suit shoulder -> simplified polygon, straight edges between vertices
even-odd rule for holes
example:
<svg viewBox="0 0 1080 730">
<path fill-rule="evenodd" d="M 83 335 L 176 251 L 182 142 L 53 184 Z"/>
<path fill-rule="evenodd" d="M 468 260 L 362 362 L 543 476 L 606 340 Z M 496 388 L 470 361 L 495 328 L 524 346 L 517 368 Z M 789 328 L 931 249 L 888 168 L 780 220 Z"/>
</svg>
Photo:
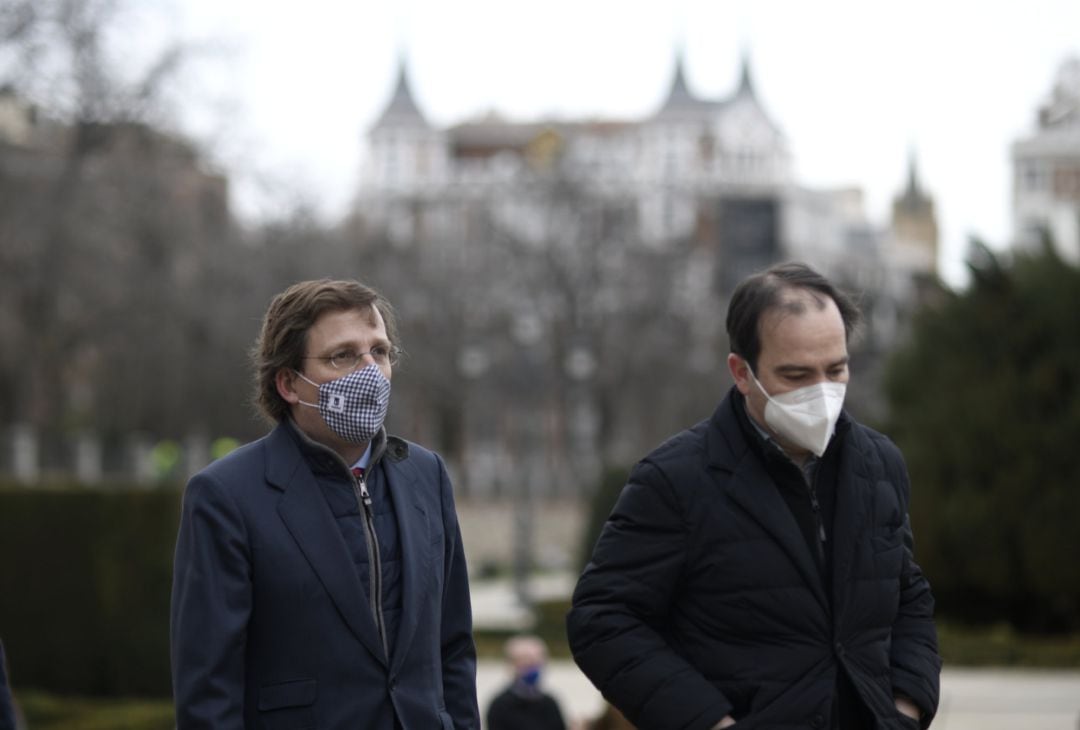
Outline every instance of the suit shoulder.
<svg viewBox="0 0 1080 730">
<path fill-rule="evenodd" d="M 414 460 L 418 465 L 425 467 L 429 465 L 433 466 L 440 463 L 441 459 L 435 452 L 416 443 L 397 436 L 387 436 L 386 452 L 385 458 L 398 462 L 408 460 Z"/>
<path fill-rule="evenodd" d="M 433 451 L 414 442 L 394 436 L 389 436 L 387 442 L 387 448 L 382 462 L 389 468 L 402 468 L 414 470 L 423 480 L 433 483 L 438 483 L 444 479 L 443 474 L 447 471 L 444 462 L 440 455 Z"/>
<path fill-rule="evenodd" d="M 254 475 L 262 476 L 265 467 L 266 451 L 265 443 L 268 437 L 263 437 L 239 447 L 228 454 L 212 462 L 194 475 L 191 481 L 202 480 L 208 480 L 225 486 L 244 483 L 251 480 Z"/>
</svg>

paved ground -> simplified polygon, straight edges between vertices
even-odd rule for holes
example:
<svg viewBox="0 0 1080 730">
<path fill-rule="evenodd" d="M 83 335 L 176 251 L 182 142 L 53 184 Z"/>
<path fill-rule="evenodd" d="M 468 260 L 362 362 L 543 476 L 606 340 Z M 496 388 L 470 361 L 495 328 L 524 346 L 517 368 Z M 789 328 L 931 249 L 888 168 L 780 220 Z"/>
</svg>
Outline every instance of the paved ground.
<svg viewBox="0 0 1080 730">
<path fill-rule="evenodd" d="M 942 680 L 942 696 L 938 715 L 933 724 L 933 730 L 1080 730 L 1080 671 L 1058 671 L 946 668 Z M 602 698 L 572 662 L 553 662 L 544 683 L 560 702 L 568 721 L 578 722 L 598 715 L 603 706 Z M 474 620 L 478 627 L 524 630 L 529 624 L 529 612 L 519 607 L 509 582 L 477 582 L 472 585 Z M 481 710 L 485 710 L 492 697 L 510 679 L 499 661 L 480 662 L 478 677 L 478 693 Z M 530 581 L 529 593 L 535 600 L 569 596 L 573 586 L 573 575 L 537 576 Z"/>
<path fill-rule="evenodd" d="M 942 681 L 942 701 L 938 716 L 932 726 L 935 730 L 1080 730 L 1080 671 L 1026 671 L 995 669 L 946 669 Z M 545 678 L 545 686 L 559 700 L 568 721 L 577 722 L 597 715 L 602 707 L 602 698 L 571 662 L 553 662 Z M 495 661 L 482 661 L 478 673 L 478 692 L 481 709 L 485 709 L 493 696 L 508 679 L 504 665 Z"/>
</svg>

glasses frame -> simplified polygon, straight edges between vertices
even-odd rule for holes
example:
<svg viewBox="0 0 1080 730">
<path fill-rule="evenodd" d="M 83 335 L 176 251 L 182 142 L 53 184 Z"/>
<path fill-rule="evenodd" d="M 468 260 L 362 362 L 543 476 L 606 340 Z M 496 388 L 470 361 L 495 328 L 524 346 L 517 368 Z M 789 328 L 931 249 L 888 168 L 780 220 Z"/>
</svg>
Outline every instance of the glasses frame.
<svg viewBox="0 0 1080 730">
<path fill-rule="evenodd" d="M 400 361 L 401 349 L 396 346 L 390 346 L 385 362 L 380 362 L 379 357 L 370 350 L 356 354 L 351 366 L 348 364 L 339 364 L 335 361 L 341 356 L 332 355 L 324 356 L 304 356 L 300 358 L 303 360 L 319 360 L 325 362 L 334 370 L 340 372 L 354 372 L 361 364 L 365 356 L 370 356 L 373 362 L 378 365 L 386 364 L 392 367 Z"/>
</svg>

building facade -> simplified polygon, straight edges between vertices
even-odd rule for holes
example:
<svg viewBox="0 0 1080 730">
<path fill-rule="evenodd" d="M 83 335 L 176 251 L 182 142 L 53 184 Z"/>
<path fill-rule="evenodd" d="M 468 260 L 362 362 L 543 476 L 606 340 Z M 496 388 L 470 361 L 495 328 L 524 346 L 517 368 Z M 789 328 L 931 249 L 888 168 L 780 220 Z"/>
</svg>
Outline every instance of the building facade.
<svg viewBox="0 0 1080 730">
<path fill-rule="evenodd" d="M 1012 148 L 1013 174 L 1013 234 L 1015 247 L 1022 250 L 1038 246 L 1047 235 L 1061 256 L 1072 263 L 1080 263 L 1080 58 L 1072 58 L 1062 63 L 1048 99 L 1037 111 L 1035 130 L 1031 134 L 1015 142 Z"/>
<path fill-rule="evenodd" d="M 743 57 L 737 88 L 723 99 L 703 99 L 689 88 L 682 60 L 677 58 L 665 102 L 646 118 L 627 120 L 540 120 L 514 123 L 492 115 L 441 129 L 429 123 L 413 96 L 403 63 L 391 99 L 371 129 L 354 214 L 365 240 L 382 239 L 395 251 L 416 255 L 417 282 L 429 266 L 477 293 L 456 303 L 454 290 L 434 300 L 412 290 L 400 296 L 403 320 L 430 323 L 455 310 L 456 347 L 462 400 L 449 461 L 465 474 L 464 489 L 485 494 L 527 472 L 540 493 L 580 494 L 606 464 L 627 464 L 667 434 L 705 415 L 701 402 L 719 400 L 727 350 L 723 329 L 724 306 L 735 284 L 751 273 L 786 258 L 803 260 L 864 295 L 862 304 L 884 335 L 871 340 L 859 355 L 869 363 L 889 345 L 914 291 L 909 277 L 936 273 L 937 234 L 932 200 L 919 188 L 913 168 L 908 189 L 898 200 L 893 227 L 872 225 L 866 218 L 860 189 L 821 190 L 798 184 L 787 138 L 759 99 L 748 59 Z M 409 432 L 421 435 L 426 424 L 447 419 L 426 417 L 409 423 Z M 867 410 L 879 412 L 881 399 L 868 382 Z M 678 353 L 678 362 L 650 356 L 666 348 Z M 533 374 L 513 379 L 506 372 Z M 483 389 L 469 384 L 483 377 Z"/>
</svg>

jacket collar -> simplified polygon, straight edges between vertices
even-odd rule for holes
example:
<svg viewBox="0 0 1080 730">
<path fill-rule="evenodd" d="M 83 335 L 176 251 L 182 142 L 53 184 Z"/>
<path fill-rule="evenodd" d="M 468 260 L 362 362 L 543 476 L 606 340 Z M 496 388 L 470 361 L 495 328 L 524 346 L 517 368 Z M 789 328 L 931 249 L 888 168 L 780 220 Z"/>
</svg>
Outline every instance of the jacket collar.
<svg viewBox="0 0 1080 730">
<path fill-rule="evenodd" d="M 706 451 L 709 469 L 729 474 L 727 494 L 770 533 L 797 567 L 823 607 L 828 610 L 829 604 L 821 578 L 794 518 L 776 488 L 762 488 L 774 481 L 765 466 L 766 458 L 786 458 L 775 446 L 767 443 L 749 422 L 742 395 L 733 387 L 714 412 L 706 434 Z M 876 450 L 845 411 L 841 415 L 833 438 L 823 458 L 839 460 L 832 542 L 832 580 L 836 622 L 841 621 L 845 603 L 842 598 L 849 585 L 859 533 L 867 524 L 867 514 L 875 480 L 884 472 Z"/>
<path fill-rule="evenodd" d="M 711 423 L 712 427 L 724 433 L 724 441 L 730 444 L 737 444 L 742 441 L 763 460 L 772 460 L 779 459 L 795 465 L 773 439 L 763 436 L 760 427 L 753 423 L 747 409 L 746 398 L 733 386 L 713 415 Z M 832 458 L 841 450 L 853 423 L 846 410 L 842 410 L 836 425 L 834 434 L 820 460 Z M 733 452 L 719 452 L 710 455 L 722 460 L 729 460 Z M 730 424 L 737 424 L 737 434 Z"/>
<path fill-rule="evenodd" d="M 409 456 L 409 443 L 382 431 L 376 436 L 369 472 L 380 462 L 384 467 L 377 471 L 385 477 L 388 491 L 393 494 L 402 552 L 403 614 L 392 660 L 387 657 L 364 591 L 357 576 L 349 551 L 318 486 L 316 471 L 341 477 L 348 472 L 348 467 L 336 452 L 309 438 L 290 421 L 279 424 L 268 437 L 266 478 L 268 483 L 283 493 L 277 505 L 278 514 L 297 543 L 353 633 L 379 661 L 388 666 L 401 667 L 416 631 L 424 579 L 430 572 L 428 517 L 414 485 L 419 473 Z"/>
<path fill-rule="evenodd" d="M 796 468 L 776 446 L 765 441 L 749 421 L 742 395 L 733 387 L 717 408 L 709 424 L 706 437 L 706 451 L 710 469 L 729 474 L 725 481 L 727 496 L 770 534 L 796 567 L 825 611 L 830 607 L 824 583 L 795 518 L 786 504 L 766 465 L 766 460 L 776 458 L 787 460 L 792 468 Z"/>
<path fill-rule="evenodd" d="M 351 471 L 352 464 L 348 464 L 336 451 L 313 439 L 299 427 L 293 419 L 287 417 L 283 423 L 288 426 L 302 454 L 309 464 L 313 472 L 317 474 L 329 474 L 338 476 Z M 384 427 L 380 427 L 372 441 L 371 448 L 371 457 L 368 463 L 367 471 L 373 471 L 387 449 L 388 437 Z"/>
<path fill-rule="evenodd" d="M 349 472 L 343 460 L 332 451 L 308 438 L 287 420 L 280 423 L 266 439 L 266 481 L 274 488 L 282 492 L 277 504 L 278 514 L 351 631 L 376 659 L 385 665 L 388 661 L 364 589 L 361 585 L 347 545 L 319 488 L 315 472 L 325 470 L 340 477 Z"/>
</svg>

